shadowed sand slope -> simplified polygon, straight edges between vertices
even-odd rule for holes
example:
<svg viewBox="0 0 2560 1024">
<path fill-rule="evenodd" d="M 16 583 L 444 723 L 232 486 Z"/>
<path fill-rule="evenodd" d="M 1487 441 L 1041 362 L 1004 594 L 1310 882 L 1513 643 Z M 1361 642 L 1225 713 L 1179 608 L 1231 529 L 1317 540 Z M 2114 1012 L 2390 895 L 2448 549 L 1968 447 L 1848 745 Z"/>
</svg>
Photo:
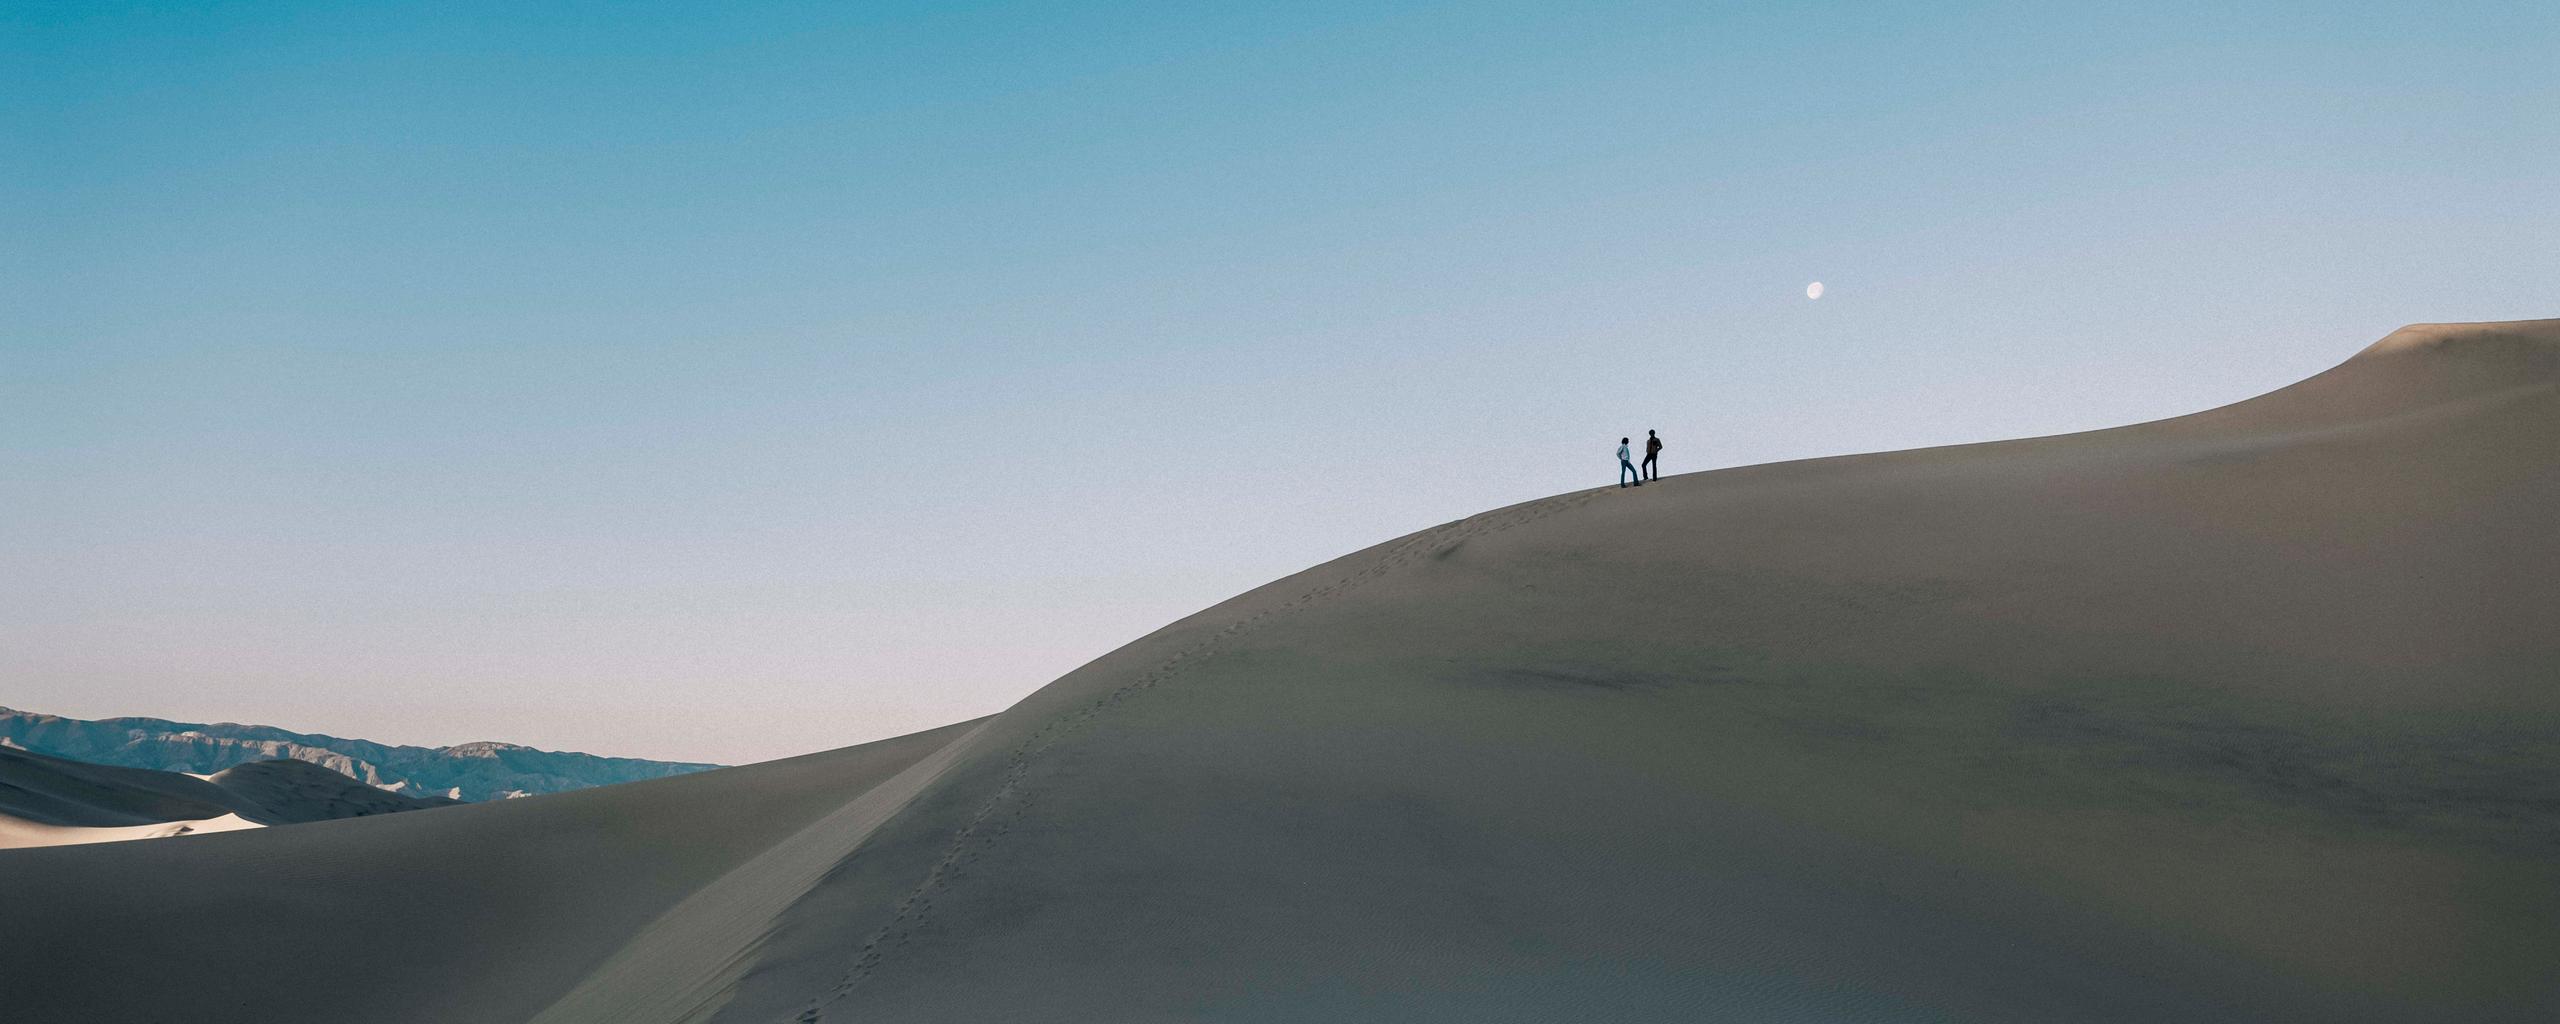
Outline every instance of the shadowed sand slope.
<svg viewBox="0 0 2560 1024">
<path fill-rule="evenodd" d="M 1307 570 L 1192 616 L 1089 664 L 986 722 L 821 757 L 897 750 L 840 776 L 742 836 L 683 823 L 726 800 L 771 799 L 748 769 L 491 807 L 150 844 L 150 858 L 94 858 L 124 849 L 0 854 L 0 884 L 53 894 L 0 942 L 10 987 L 57 1014 L 125 993 L 133 976 L 174 992 L 235 992 L 208 1020 L 448 1019 L 578 1021 L 1560 1021 L 2550 1021 L 2560 1002 L 2560 571 L 2560 322 L 2406 328 L 2323 376 L 2255 400 L 2177 420 L 2079 435 L 1753 467 L 1561 495 L 1443 525 Z M 387 930 L 410 948 L 476 941 L 425 980 L 362 961 L 268 948 L 221 963 L 260 985 L 168 981 L 165 960 L 192 957 L 217 921 L 230 949 L 311 928 Z M 430 848 L 457 862 L 437 899 L 358 891 L 362 859 Z M 573 841 L 593 869 L 568 888 L 473 876 L 530 847 Z M 28 933 L 71 936 L 80 949 L 27 970 Z M 719 846 L 681 871 L 649 867 L 691 843 Z M 531 895 L 575 928 L 505 903 Z M 652 880 L 647 900 L 606 894 Z"/>
<path fill-rule="evenodd" d="M 0 745 L 0 819 L 70 827 L 107 827 L 159 823 L 239 812 L 256 815 L 257 805 L 205 778 L 177 773 L 80 763 Z"/>
<path fill-rule="evenodd" d="M 121 841 L 254 828 L 270 820 L 261 806 L 212 781 L 184 774 L 82 764 L 0 745 L 0 849 Z"/>
<path fill-rule="evenodd" d="M 751 766 L 544 796 L 210 836 L 0 852 L 0 1018 L 13 1022 L 322 1021 L 490 1022 L 527 1019 L 667 907 L 967 730 L 958 725 L 879 743 Z"/>
</svg>

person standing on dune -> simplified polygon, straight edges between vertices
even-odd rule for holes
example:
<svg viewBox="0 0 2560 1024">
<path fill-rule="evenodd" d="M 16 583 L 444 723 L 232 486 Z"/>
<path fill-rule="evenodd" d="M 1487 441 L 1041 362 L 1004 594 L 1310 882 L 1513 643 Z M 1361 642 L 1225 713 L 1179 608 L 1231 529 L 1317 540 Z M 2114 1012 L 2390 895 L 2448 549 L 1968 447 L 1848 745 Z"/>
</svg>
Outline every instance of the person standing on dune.
<svg viewBox="0 0 2560 1024">
<path fill-rule="evenodd" d="M 1620 446 L 1617 450 L 1618 459 L 1621 465 L 1621 478 L 1619 486 L 1623 488 L 1630 485 L 1628 481 L 1633 478 L 1635 486 L 1641 486 L 1644 479 L 1632 460 L 1632 455 L 1629 445 L 1631 439 L 1622 437 Z"/>
<path fill-rule="evenodd" d="M 1658 471 L 1657 458 L 1664 445 L 1654 430 L 1648 430 L 1648 440 L 1642 462 L 1643 479 L 1658 480 Z"/>
</svg>

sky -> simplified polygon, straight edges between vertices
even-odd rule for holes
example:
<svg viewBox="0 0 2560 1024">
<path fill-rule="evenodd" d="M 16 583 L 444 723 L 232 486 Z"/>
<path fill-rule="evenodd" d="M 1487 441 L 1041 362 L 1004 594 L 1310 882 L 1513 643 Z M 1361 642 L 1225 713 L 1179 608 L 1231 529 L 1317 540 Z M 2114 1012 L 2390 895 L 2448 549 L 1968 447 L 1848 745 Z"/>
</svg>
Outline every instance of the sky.
<svg viewBox="0 0 2560 1024">
<path fill-rule="evenodd" d="M 0 704 L 61 714 L 241 721 L 420 745 L 491 739 L 624 756 L 747 762 L 878 739 L 997 711 L 1076 666 L 1208 604 L 1337 555 L 1476 511 L 1614 480 L 1617 438 L 1661 431 L 1667 472 L 2111 427 L 2237 401 L 2316 373 L 2405 322 L 2560 317 L 2560 6 L 2548 3 L 1296 4 L 11 4 L 0 8 Z"/>
</svg>

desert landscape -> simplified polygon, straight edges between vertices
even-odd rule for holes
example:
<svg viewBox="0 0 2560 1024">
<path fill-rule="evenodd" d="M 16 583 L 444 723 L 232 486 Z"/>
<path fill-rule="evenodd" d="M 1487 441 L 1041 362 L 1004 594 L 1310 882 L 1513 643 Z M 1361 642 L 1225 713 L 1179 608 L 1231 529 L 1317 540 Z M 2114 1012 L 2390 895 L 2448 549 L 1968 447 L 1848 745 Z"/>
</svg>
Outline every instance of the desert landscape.
<svg viewBox="0 0 2560 1024">
<path fill-rule="evenodd" d="M 326 768 L 296 760 L 253 761 L 206 775 L 103 766 L 49 757 L 0 744 L 0 849 L 159 838 L 422 809 L 453 804 L 450 799 L 410 797 L 369 787 Z"/>
<path fill-rule="evenodd" d="M 512 743 L 484 741 L 433 748 L 389 744 L 238 723 L 186 723 L 137 716 L 91 721 L 0 706 L 0 745 L 90 764 L 192 774 L 211 774 L 258 762 L 293 761 L 315 766 L 367 787 L 411 797 L 452 801 L 504 799 L 676 775 L 718 767 L 707 763 L 667 762 L 543 750 Z"/>
<path fill-rule="evenodd" d="M 717 765 L 603 757 L 485 741 L 431 748 L 393 745 L 237 723 L 188 723 L 133 717 L 91 721 L 0 707 L 0 849 L 149 839 L 426 809 L 473 800 L 500 800 L 692 773 Z"/>
<path fill-rule="evenodd" d="M 2407 326 L 2291 388 L 2189 416 L 2088 433 L 1757 465 L 1560 494 L 1451 521 L 1278 579 L 1143 636 L 988 718 L 826 753 L 551 795 L 143 842 L 0 851 L 0 1003 L 11 1020 L 272 1022 L 1451 1021 L 1649 1020 L 2550 1022 L 2560 1007 L 2560 419 L 2560 320 Z"/>
</svg>

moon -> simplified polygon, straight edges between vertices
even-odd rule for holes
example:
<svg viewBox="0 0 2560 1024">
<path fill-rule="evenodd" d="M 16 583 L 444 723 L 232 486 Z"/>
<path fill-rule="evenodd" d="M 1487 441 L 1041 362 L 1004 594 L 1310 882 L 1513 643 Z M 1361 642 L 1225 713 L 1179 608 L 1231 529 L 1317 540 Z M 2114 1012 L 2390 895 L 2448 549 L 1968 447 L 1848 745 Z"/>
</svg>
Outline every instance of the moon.
<svg viewBox="0 0 2560 1024">
<path fill-rule="evenodd" d="M 1822 282 L 1816 281 L 1809 284 L 1805 290 L 1806 297 L 1810 300 L 1819 300 L 1824 292 L 1824 286 Z"/>
</svg>

